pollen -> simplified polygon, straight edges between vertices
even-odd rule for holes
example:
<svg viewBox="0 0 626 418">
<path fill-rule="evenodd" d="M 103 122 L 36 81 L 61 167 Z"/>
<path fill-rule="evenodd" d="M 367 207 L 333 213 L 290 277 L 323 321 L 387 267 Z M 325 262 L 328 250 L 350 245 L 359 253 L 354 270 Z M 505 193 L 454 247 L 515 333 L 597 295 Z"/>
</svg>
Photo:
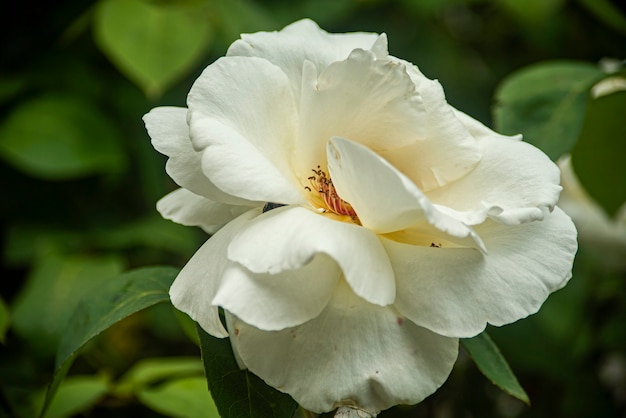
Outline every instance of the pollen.
<svg viewBox="0 0 626 418">
<path fill-rule="evenodd" d="M 338 215 L 345 215 L 355 218 L 357 217 L 356 213 L 350 204 L 339 197 L 330 177 L 318 165 L 316 169 L 312 169 L 313 174 L 308 179 L 310 186 L 306 186 L 304 189 L 312 193 L 317 193 L 324 203 L 326 209 Z"/>
</svg>

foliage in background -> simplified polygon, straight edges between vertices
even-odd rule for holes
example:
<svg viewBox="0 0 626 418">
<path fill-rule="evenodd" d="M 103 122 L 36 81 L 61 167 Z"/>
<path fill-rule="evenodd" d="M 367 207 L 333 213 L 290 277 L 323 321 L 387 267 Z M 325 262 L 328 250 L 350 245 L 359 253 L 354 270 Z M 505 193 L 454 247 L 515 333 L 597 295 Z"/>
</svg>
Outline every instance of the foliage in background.
<svg viewBox="0 0 626 418">
<path fill-rule="evenodd" d="M 607 77 L 626 77 L 619 63 L 610 68 L 597 65 L 603 57 L 626 59 L 626 18 L 618 3 L 607 0 L 307 0 L 297 2 L 238 0 L 100 0 L 93 2 L 68 0 L 45 5 L 17 4 L 17 11 L 4 16 L 0 62 L 0 175 L 4 196 L 0 205 L 3 261 L 0 306 L 0 416 L 29 417 L 39 414 L 49 382 L 58 390 L 45 416 L 193 417 L 262 416 L 244 413 L 259 397 L 285 417 L 295 406 L 260 387 L 246 371 L 232 378 L 243 397 L 234 392 L 232 415 L 215 406 L 206 388 L 205 369 L 211 377 L 211 358 L 222 357 L 224 348 L 197 334 L 191 321 L 170 308 L 165 290 L 176 269 L 143 270 L 139 267 L 166 264 L 180 268 L 206 238 L 203 233 L 161 219 L 153 208 L 156 200 L 175 187 L 163 173 L 165 159 L 153 151 L 140 119 L 151 108 L 163 104 L 184 104 L 190 85 L 204 67 L 224 53 L 228 45 L 243 32 L 275 30 L 302 17 L 310 17 L 331 32 L 361 31 L 386 32 L 395 40 L 391 53 L 416 63 L 428 77 L 441 79 L 451 104 L 503 132 L 518 133 L 556 159 L 568 152 L 584 187 L 612 216 L 626 199 L 626 92 L 592 95 L 592 88 Z M 626 271 L 607 268 L 600 257 L 581 247 L 571 284 L 550 298 L 539 315 L 510 326 L 489 331 L 529 396 L 531 407 L 496 389 L 469 358 L 488 368 L 478 357 L 494 344 L 488 337 L 464 342 L 465 348 L 449 381 L 435 394 L 418 406 L 392 408 L 380 417 L 463 416 L 586 416 L 621 417 L 626 411 Z M 68 330 L 76 308 L 110 320 L 86 333 Z M 134 278 L 144 280 L 141 293 L 126 292 Z M 124 303 L 130 310 L 122 312 L 104 308 Z M 508 393 L 524 396 L 510 380 Z M 218 380 L 230 371 L 212 369 Z M 54 366 L 59 345 L 63 356 Z M 489 379 L 502 383 L 502 376 Z"/>
</svg>

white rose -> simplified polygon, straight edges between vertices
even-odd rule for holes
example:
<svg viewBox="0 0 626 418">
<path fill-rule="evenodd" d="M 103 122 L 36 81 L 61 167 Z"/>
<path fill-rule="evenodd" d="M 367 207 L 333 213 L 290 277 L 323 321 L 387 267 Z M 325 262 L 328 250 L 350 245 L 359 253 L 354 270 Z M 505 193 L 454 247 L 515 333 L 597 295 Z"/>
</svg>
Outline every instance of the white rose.
<svg viewBox="0 0 626 418">
<path fill-rule="evenodd" d="M 503 137 L 447 104 L 440 84 L 423 76 L 415 66 L 387 54 L 387 36 L 367 33 L 328 34 L 310 20 L 301 20 L 279 31 L 248 34 L 232 44 L 226 55 L 205 69 L 188 95 L 188 108 L 156 108 L 144 117 L 155 148 L 169 157 L 167 172 L 181 187 L 157 203 L 162 216 L 186 225 L 198 225 L 214 233 L 182 270 L 170 291 L 172 302 L 215 337 L 230 337 L 239 362 L 274 387 L 289 394 L 306 409 L 316 412 L 329 411 L 340 405 L 352 405 L 374 414 L 396 404 L 415 404 L 436 390 L 446 379 L 458 354 L 458 338 L 475 336 L 489 324 L 504 325 L 536 312 L 549 294 L 567 284 L 577 244 L 575 227 L 556 205 L 560 190 L 558 168 L 539 150 L 515 137 Z M 218 306 L 227 311 L 227 330 L 220 323 Z"/>
</svg>

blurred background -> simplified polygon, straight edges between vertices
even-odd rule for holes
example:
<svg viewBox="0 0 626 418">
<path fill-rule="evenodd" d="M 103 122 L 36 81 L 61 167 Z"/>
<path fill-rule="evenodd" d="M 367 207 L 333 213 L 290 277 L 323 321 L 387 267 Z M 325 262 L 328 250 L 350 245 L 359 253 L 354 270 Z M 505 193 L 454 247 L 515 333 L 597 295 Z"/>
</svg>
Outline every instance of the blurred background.
<svg viewBox="0 0 626 418">
<path fill-rule="evenodd" d="M 595 65 L 605 58 L 626 59 L 626 8 L 616 1 L 602 0 L 309 0 L 286 2 L 279 0 L 112 0 L 90 1 L 70 0 L 54 2 L 20 2 L 0 15 L 0 249 L 2 258 L 0 292 L 0 416 L 33 417 L 54 369 L 54 357 L 60 333 L 82 295 L 127 269 L 157 264 L 181 267 L 206 238 L 203 232 L 162 220 L 154 208 L 157 200 L 175 187 L 164 171 L 165 158 L 153 150 L 140 117 L 158 105 L 185 106 L 186 94 L 202 69 L 223 54 L 240 33 L 277 29 L 306 16 L 330 32 L 367 31 L 388 33 L 390 53 L 417 64 L 427 77 L 440 79 L 450 103 L 492 127 L 493 96 L 499 83 L 513 72 L 528 65 L 549 60 L 577 60 Z M 624 229 L 608 226 L 619 235 L 607 245 L 592 241 L 581 246 L 571 284 L 551 297 L 538 316 L 490 332 L 531 398 L 531 408 L 504 393 L 487 381 L 463 352 L 448 382 L 425 402 L 413 407 L 397 407 L 383 413 L 382 417 L 626 417 L 626 262 Z M 145 358 L 199 357 L 198 347 L 182 330 L 171 307 L 163 303 L 125 319 L 94 340 L 72 368 L 74 401 L 49 416 L 118 417 L 179 416 L 157 402 L 164 379 L 148 382 L 141 393 L 121 390 L 118 383 Z M 626 131 L 614 139 L 624 144 Z M 617 211 L 601 215 L 610 221 Z M 610 263 L 603 257 L 615 249 Z"/>
</svg>

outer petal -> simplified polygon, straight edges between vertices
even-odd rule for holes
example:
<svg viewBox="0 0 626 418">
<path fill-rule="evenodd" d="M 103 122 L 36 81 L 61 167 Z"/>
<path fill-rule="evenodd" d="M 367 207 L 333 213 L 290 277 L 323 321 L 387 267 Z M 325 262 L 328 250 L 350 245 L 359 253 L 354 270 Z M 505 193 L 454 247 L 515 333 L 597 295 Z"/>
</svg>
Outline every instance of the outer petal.
<svg viewBox="0 0 626 418">
<path fill-rule="evenodd" d="M 395 284 L 392 268 L 385 252 L 377 236 L 370 231 L 355 224 L 337 221 L 302 207 L 285 207 L 272 210 L 256 219 L 246 228 L 239 233 L 229 246 L 228 258 L 241 264 L 253 272 L 275 274 L 288 270 L 300 269 L 311 261 L 317 254 L 326 254 L 336 261 L 348 282 L 355 292 L 369 302 L 381 305 L 392 303 L 395 298 Z"/>
<path fill-rule="evenodd" d="M 255 274 L 233 261 L 225 269 L 223 281 L 212 303 L 221 306 L 256 328 L 271 331 L 299 325 L 319 315 L 329 301 L 341 275 L 338 265 L 325 254 L 316 255 L 310 263 L 297 270 L 289 270 L 274 274 Z"/>
<path fill-rule="evenodd" d="M 464 245 L 479 248 L 484 251 L 481 239 L 470 227 L 439 211 L 429 202 L 427 197 L 408 178 L 393 167 L 386 161 L 364 146 L 343 138 L 334 138 L 328 143 L 327 154 L 330 174 L 339 196 L 351 204 L 365 227 L 379 233 L 388 233 L 405 229 L 421 224 L 431 232 L 437 230 L 448 239 Z"/>
<path fill-rule="evenodd" d="M 314 22 L 308 19 L 303 19 L 287 26 L 279 32 L 262 32 L 241 35 L 241 39 L 234 42 L 228 50 L 227 56 L 241 56 L 265 58 L 281 68 L 289 78 L 295 96 L 299 97 L 302 75 L 302 66 L 305 61 L 311 61 L 320 73 L 330 63 L 345 59 L 354 49 L 359 48 L 367 50 L 371 49 L 380 57 L 387 56 L 387 36 L 373 33 L 360 33 L 330 34 L 323 30 Z"/>
<path fill-rule="evenodd" d="M 564 286 L 571 276 L 571 268 L 577 247 L 575 227 L 569 218 L 560 209 L 556 209 L 541 222 L 533 222 L 509 228 L 489 220 L 478 230 L 490 251 L 488 257 L 467 249 L 429 248 L 409 245 L 382 239 L 394 267 L 398 289 L 398 295 L 395 305 L 399 311 L 417 324 L 442 335 L 458 337 L 471 337 L 481 332 L 488 323 L 498 326 L 510 323 L 536 312 L 550 293 Z"/>
<path fill-rule="evenodd" d="M 195 149 L 202 152 L 202 170 L 221 189 L 230 194 L 249 200 L 283 203 L 303 203 L 300 182 L 295 177 L 290 162 L 294 144 L 297 116 L 293 98 L 286 75 L 277 67 L 265 60 L 257 58 L 227 57 L 218 60 L 207 68 L 194 84 L 188 97 L 190 134 Z"/>
<path fill-rule="evenodd" d="M 168 194 L 157 202 L 157 209 L 161 214 L 165 218 L 186 226 L 199 226 L 210 234 L 214 233 L 225 224 L 238 216 L 251 209 L 250 207 L 229 205 L 212 201 L 191 192 L 186 189 L 180 188 Z"/>
<path fill-rule="evenodd" d="M 222 228 L 203 245 L 189 261 L 181 271 L 170 288 L 170 297 L 173 305 L 178 309 L 186 313 L 193 319 L 198 322 L 205 331 L 216 337 L 222 338 L 229 335 L 222 325 L 219 316 L 217 307 L 211 304 L 222 280 L 222 276 L 227 264 L 226 251 L 233 236 L 251 219 L 260 213 L 260 209 L 254 209 L 242 215 Z"/>
<path fill-rule="evenodd" d="M 248 204 L 248 201 L 227 194 L 219 189 L 203 174 L 201 166 L 201 154 L 193 149 L 186 120 L 187 114 L 187 108 L 167 107 L 159 107 L 153 109 L 143 118 L 155 149 L 161 153 L 169 157 L 166 167 L 166 171 L 177 184 L 197 194 L 219 202 L 234 204 Z"/>
<path fill-rule="evenodd" d="M 442 210 L 470 225 L 479 224 L 489 217 L 502 223 L 512 225 L 541 219 L 556 205 L 560 191 L 558 167 L 540 150 L 527 143 L 498 135 L 491 136 L 485 135 L 478 141 L 483 154 L 480 164 L 472 171 L 460 179 L 427 193 L 428 198 Z"/>
<path fill-rule="evenodd" d="M 352 405 L 374 413 L 398 404 L 413 404 L 419 402 L 432 393 L 445 381 L 452 368 L 458 353 L 458 340 L 439 336 L 406 320 L 392 307 L 381 307 L 370 304 L 355 296 L 344 282 L 340 283 L 329 305 L 317 318 L 300 326 L 277 332 L 260 331 L 237 319 L 232 321 L 231 338 L 234 349 L 248 368 L 272 386 L 291 395 L 303 407 L 317 413 L 327 412 L 341 405 Z"/>
</svg>

